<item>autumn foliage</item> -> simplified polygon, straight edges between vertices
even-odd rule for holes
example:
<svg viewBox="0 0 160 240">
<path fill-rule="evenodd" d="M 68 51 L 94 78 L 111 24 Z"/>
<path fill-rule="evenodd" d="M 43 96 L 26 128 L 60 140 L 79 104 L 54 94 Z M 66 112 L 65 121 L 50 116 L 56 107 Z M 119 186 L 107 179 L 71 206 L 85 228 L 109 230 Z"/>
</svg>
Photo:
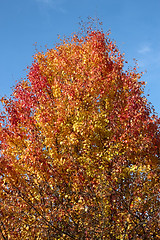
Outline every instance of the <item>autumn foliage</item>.
<svg viewBox="0 0 160 240">
<path fill-rule="evenodd" d="M 69 39 L 63 40 L 53 48 L 43 53 L 38 52 L 35 56 L 34 61 L 28 72 L 27 79 L 22 80 L 15 86 L 11 97 L 1 99 L 5 110 L 1 113 L 0 138 L 1 147 L 0 152 L 0 239 L 31 239 L 106 239 L 111 240 L 150 239 L 158 239 L 158 215 L 159 199 L 158 190 L 159 152 L 160 144 L 159 125 L 160 121 L 144 97 L 143 88 L 144 83 L 140 81 L 141 75 L 135 69 L 124 70 L 124 58 L 107 34 L 100 30 L 89 29 L 80 36 L 75 34 Z"/>
</svg>

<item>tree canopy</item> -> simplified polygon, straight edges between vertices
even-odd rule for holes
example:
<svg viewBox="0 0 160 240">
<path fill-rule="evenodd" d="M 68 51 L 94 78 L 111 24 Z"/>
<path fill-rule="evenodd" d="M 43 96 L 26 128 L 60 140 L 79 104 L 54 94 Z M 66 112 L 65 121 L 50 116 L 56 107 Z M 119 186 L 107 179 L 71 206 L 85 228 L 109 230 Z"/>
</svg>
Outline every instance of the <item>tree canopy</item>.
<svg viewBox="0 0 160 240">
<path fill-rule="evenodd" d="M 27 78 L 17 83 L 13 90 L 12 96 L 1 98 L 5 110 L 0 115 L 0 239 L 108 239 L 112 240 L 149 239 L 158 239 L 158 215 L 159 197 L 158 193 L 159 153 L 160 144 L 159 125 L 160 121 L 151 106 L 147 101 L 144 95 L 144 84 L 141 80 L 141 75 L 136 68 L 125 70 L 124 65 L 125 61 L 124 56 L 119 50 L 108 34 L 100 30 L 90 28 L 81 35 L 74 34 L 68 39 L 64 39 L 52 49 L 48 49 L 44 52 L 36 52 L 32 66 L 28 70 Z"/>
</svg>

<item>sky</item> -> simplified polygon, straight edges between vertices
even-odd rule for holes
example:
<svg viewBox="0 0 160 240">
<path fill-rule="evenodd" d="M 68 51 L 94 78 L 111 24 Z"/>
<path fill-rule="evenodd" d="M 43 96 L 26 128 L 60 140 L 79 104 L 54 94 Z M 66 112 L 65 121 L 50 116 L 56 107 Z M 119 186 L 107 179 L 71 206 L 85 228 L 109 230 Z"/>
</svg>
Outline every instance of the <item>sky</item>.
<svg viewBox="0 0 160 240">
<path fill-rule="evenodd" d="M 103 28 L 104 32 L 111 31 L 110 37 L 114 40 L 122 53 L 125 53 L 125 58 L 128 62 L 128 66 L 133 67 L 135 58 L 138 62 L 139 68 L 139 72 L 144 71 L 142 80 L 147 82 L 145 93 L 151 95 L 146 99 L 152 103 L 159 117 L 160 117 L 160 28 L 160 0 L 72 0 L 0 0 L 0 97 L 5 95 L 9 96 L 12 92 L 12 88 L 15 84 L 15 82 L 26 76 L 26 67 L 31 65 L 33 61 L 33 57 L 36 51 L 36 47 L 40 51 L 44 50 L 46 45 L 49 48 L 53 48 L 58 41 L 58 35 L 63 36 L 69 36 L 74 32 L 79 31 L 79 21 L 87 21 L 87 17 L 98 18 L 103 22 Z"/>
</svg>

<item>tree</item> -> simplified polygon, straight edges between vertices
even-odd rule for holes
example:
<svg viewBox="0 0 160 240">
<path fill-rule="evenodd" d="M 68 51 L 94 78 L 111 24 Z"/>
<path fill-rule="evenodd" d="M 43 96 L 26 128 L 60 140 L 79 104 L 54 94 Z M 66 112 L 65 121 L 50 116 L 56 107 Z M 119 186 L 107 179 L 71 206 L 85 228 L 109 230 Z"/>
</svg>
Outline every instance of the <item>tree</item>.
<svg viewBox="0 0 160 240">
<path fill-rule="evenodd" d="M 1 98 L 5 110 L 0 115 L 1 124 L 0 133 L 1 150 L 0 161 L 0 229 L 1 239 L 108 239 L 115 240 L 121 239 L 125 240 L 134 239 L 158 239 L 158 211 L 159 197 L 158 193 L 159 151 L 160 144 L 159 125 L 160 121 L 145 98 L 143 91 L 144 82 L 140 81 L 141 75 L 136 68 L 124 70 L 124 57 L 109 37 L 109 34 L 104 34 L 102 30 L 96 30 L 90 27 L 85 34 L 79 35 L 74 34 L 70 39 L 65 39 L 58 44 L 54 48 L 35 55 L 34 61 L 28 72 L 27 78 L 17 83 L 10 98 Z"/>
</svg>

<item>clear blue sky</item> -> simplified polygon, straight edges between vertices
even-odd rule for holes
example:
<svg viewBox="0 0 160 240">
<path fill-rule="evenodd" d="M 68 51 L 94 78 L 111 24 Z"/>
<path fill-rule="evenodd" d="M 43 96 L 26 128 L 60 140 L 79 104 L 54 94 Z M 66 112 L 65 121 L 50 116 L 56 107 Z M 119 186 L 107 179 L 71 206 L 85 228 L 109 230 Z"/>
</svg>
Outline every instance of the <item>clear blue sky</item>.
<svg viewBox="0 0 160 240">
<path fill-rule="evenodd" d="M 15 81 L 25 77 L 25 70 L 26 66 L 31 65 L 35 51 L 34 43 L 37 42 L 38 49 L 41 50 L 41 45 L 43 49 L 46 44 L 48 48 L 52 48 L 57 41 L 57 34 L 69 36 L 73 32 L 78 30 L 79 16 L 84 20 L 89 16 L 94 18 L 97 16 L 103 23 L 104 32 L 111 29 L 111 36 L 116 42 L 120 50 L 125 53 L 126 60 L 128 60 L 130 66 L 133 66 L 133 58 L 137 59 L 139 64 L 139 71 L 143 71 L 147 70 L 142 79 L 147 82 L 146 93 L 150 93 L 149 101 L 151 101 L 157 113 L 160 117 L 160 0 L 73 0 L 1 0 L 0 3 L 0 96 L 8 95 L 12 92 L 11 87 L 15 85 Z"/>
</svg>

